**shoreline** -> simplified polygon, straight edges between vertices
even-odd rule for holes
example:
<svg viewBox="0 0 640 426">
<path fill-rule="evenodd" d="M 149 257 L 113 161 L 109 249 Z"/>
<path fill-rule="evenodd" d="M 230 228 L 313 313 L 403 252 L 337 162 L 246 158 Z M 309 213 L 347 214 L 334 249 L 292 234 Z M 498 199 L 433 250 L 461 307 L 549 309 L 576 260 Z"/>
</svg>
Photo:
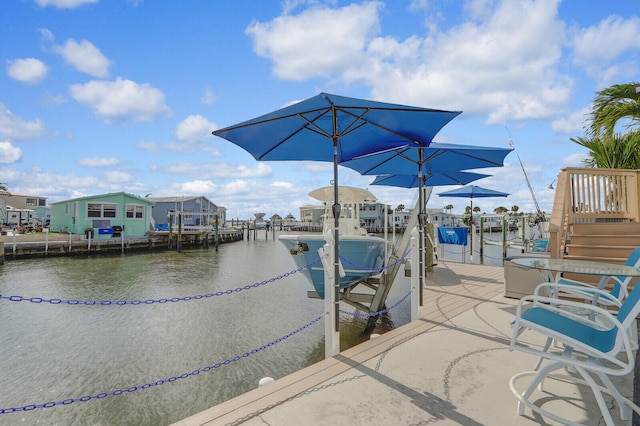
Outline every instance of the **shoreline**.
<svg viewBox="0 0 640 426">
<path fill-rule="evenodd" d="M 170 237 L 169 232 L 154 232 L 142 237 L 120 237 L 105 239 L 88 239 L 84 235 L 72 234 L 49 233 L 6 235 L 0 236 L 0 264 L 5 261 L 35 258 L 105 254 L 124 254 L 128 252 L 145 252 L 175 250 L 179 251 L 184 247 L 208 247 L 242 240 L 244 236 L 240 229 L 232 229 L 219 230 L 217 243 L 215 234 L 209 233 L 183 233 L 180 241 L 175 233 Z"/>
</svg>

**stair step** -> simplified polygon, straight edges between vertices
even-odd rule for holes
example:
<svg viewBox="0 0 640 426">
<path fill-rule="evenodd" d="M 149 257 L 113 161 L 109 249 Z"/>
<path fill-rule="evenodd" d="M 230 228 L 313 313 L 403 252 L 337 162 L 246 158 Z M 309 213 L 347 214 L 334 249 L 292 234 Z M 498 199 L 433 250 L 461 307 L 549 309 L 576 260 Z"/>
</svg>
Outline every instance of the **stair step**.
<svg viewBox="0 0 640 426">
<path fill-rule="evenodd" d="M 594 257 L 607 258 L 622 258 L 626 259 L 635 248 L 635 246 L 619 246 L 611 245 L 575 244 L 571 243 L 566 246 L 565 250 L 570 255 Z"/>
<path fill-rule="evenodd" d="M 572 235 L 627 235 L 631 234 L 636 235 L 640 235 L 640 222 L 595 222 L 593 223 L 574 223 L 572 226 Z"/>
<path fill-rule="evenodd" d="M 575 255 L 565 255 L 562 259 L 580 260 L 600 262 L 620 264 L 624 264 L 627 260 L 628 257 L 622 257 L 624 258 L 616 257 L 595 256 Z"/>
<path fill-rule="evenodd" d="M 625 246 L 634 248 L 640 245 L 640 235 L 629 234 L 627 235 L 618 235 L 605 234 L 601 235 L 571 235 L 571 244 L 596 245 Z"/>
</svg>

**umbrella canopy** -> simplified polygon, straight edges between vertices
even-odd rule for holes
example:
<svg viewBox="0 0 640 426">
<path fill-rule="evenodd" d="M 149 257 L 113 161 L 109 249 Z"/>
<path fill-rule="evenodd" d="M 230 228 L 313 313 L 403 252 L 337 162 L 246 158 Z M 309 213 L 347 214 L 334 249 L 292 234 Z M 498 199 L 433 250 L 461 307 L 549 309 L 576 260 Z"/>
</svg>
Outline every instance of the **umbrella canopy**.
<svg viewBox="0 0 640 426">
<path fill-rule="evenodd" d="M 440 196 L 449 197 L 474 198 L 501 197 L 506 197 L 511 194 L 490 189 L 484 188 L 474 185 L 464 187 L 444 192 L 437 194 Z"/>
<path fill-rule="evenodd" d="M 490 175 L 475 173 L 460 171 L 452 171 L 448 172 L 436 172 L 422 177 L 422 186 L 435 186 L 458 185 L 464 185 L 479 179 L 490 176 Z M 404 175 L 399 174 L 395 175 L 378 175 L 370 185 L 383 185 L 407 188 L 416 188 L 420 186 L 419 178 L 415 175 Z"/>
<path fill-rule="evenodd" d="M 416 107 L 392 104 L 321 93 L 308 99 L 256 118 L 228 127 L 214 131 L 214 135 L 224 138 L 242 147 L 258 160 L 301 160 L 332 161 L 334 154 L 334 141 L 337 148 L 337 161 L 342 162 L 358 156 L 401 146 L 428 146 L 440 129 L 461 112 Z"/>
<path fill-rule="evenodd" d="M 339 222 L 340 210 L 338 188 L 338 163 L 355 157 L 402 146 L 428 146 L 440 129 L 461 112 L 407 106 L 346 97 L 323 93 L 308 99 L 256 118 L 212 132 L 216 136 L 226 139 L 243 148 L 258 160 L 300 160 L 333 161 L 334 209 L 334 257 L 333 296 L 335 323 L 335 331 L 339 330 Z"/>
<path fill-rule="evenodd" d="M 412 174 L 421 172 L 425 175 L 436 172 L 473 169 L 503 166 L 504 159 L 513 149 L 466 145 L 448 144 L 435 142 L 426 147 L 407 146 L 388 151 L 375 153 L 358 157 L 346 162 L 342 162 L 341 165 L 351 168 L 365 175 L 400 174 Z"/>
</svg>

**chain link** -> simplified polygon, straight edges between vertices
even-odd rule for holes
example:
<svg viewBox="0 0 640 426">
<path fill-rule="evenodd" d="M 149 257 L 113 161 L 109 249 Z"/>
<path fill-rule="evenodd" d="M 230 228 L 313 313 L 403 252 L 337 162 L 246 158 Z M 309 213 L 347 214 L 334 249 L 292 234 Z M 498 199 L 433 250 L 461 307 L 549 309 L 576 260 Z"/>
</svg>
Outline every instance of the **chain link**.
<svg viewBox="0 0 640 426">
<path fill-rule="evenodd" d="M 73 299 L 69 300 L 54 298 L 49 299 L 40 297 L 28 297 L 17 295 L 8 296 L 0 294 L 0 300 L 4 299 L 13 302 L 48 303 L 54 305 L 60 305 L 62 304 L 76 306 L 113 306 L 136 305 L 147 305 L 172 303 L 204 299 L 229 295 L 252 289 L 281 280 L 309 268 L 315 264 L 320 262 L 320 258 L 317 259 L 289 272 L 258 282 L 233 289 L 189 296 L 168 298 L 137 300 L 118 300 L 114 301 L 110 300 L 77 300 Z"/>
<path fill-rule="evenodd" d="M 339 310 L 339 312 L 344 314 L 349 315 L 356 317 L 372 317 L 380 315 L 388 312 L 395 308 L 407 299 L 410 296 L 411 292 L 410 290 L 406 295 L 403 296 L 400 300 L 390 307 L 380 311 L 372 313 L 361 313 L 351 312 L 344 310 Z"/>
<path fill-rule="evenodd" d="M 68 405 L 79 402 L 86 402 L 95 399 L 103 399 L 108 397 L 121 395 L 125 393 L 131 393 L 140 390 L 158 386 L 168 383 L 172 383 L 178 380 L 184 379 L 204 373 L 226 366 L 255 354 L 273 346 L 303 331 L 323 319 L 324 314 L 293 331 L 255 349 L 214 364 L 169 378 L 147 383 L 142 385 L 134 386 L 124 389 L 119 389 L 108 392 L 103 392 L 93 395 L 87 395 L 76 398 L 70 398 L 59 401 L 52 401 L 44 403 L 27 405 L 18 407 L 0 408 L 0 414 L 8 414 L 17 412 L 30 411 L 38 409 L 50 408 L 61 405 Z"/>
</svg>

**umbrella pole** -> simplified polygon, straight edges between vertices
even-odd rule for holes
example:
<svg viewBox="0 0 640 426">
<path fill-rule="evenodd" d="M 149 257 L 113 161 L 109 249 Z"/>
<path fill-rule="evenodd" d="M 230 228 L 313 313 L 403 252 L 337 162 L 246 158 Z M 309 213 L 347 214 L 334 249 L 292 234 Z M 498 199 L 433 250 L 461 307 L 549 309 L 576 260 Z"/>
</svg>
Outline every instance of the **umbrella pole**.
<svg viewBox="0 0 640 426">
<path fill-rule="evenodd" d="M 339 315 L 340 291 L 339 277 L 340 279 L 339 266 L 340 262 L 339 255 L 339 220 L 341 207 L 340 206 L 338 198 L 338 147 L 337 124 L 337 117 L 335 111 L 333 111 L 334 130 L 333 135 L 333 149 L 334 147 L 333 157 L 334 181 L 333 179 L 334 191 L 334 202 L 333 206 L 334 222 L 334 242 L 335 246 L 334 255 L 334 291 L 333 295 L 334 311 L 334 329 L 336 333 L 339 332 Z"/>
<path fill-rule="evenodd" d="M 470 258 L 472 264 L 473 262 L 473 238 L 475 233 L 473 227 L 473 199 L 471 196 L 470 201 L 470 224 L 469 228 L 471 232 L 470 239 Z"/>
<path fill-rule="evenodd" d="M 425 241 L 424 229 L 425 225 L 424 203 L 422 179 L 422 157 L 423 151 L 420 147 L 418 151 L 418 163 L 419 199 L 418 197 L 419 205 L 418 225 L 419 229 L 419 246 L 418 250 L 419 254 L 419 259 L 418 263 L 419 271 L 419 306 L 423 306 L 423 292 L 425 269 L 424 259 Z"/>
</svg>

